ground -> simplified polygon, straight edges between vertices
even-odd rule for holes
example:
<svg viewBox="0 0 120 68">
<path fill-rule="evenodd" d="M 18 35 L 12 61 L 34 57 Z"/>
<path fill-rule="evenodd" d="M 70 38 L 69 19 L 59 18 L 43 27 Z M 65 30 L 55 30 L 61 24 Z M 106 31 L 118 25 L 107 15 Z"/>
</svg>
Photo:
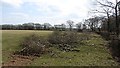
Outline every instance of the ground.
<svg viewBox="0 0 120 68">
<path fill-rule="evenodd" d="M 51 47 L 55 53 L 55 55 L 51 56 L 51 54 L 46 54 L 39 56 L 41 57 L 25 56 L 19 56 L 13 55 L 13 52 L 20 49 L 19 45 L 21 41 L 22 41 L 24 37 L 34 33 L 39 35 L 42 36 L 46 37 L 54 31 L 47 31 L 31 30 L 2 30 L 2 61 L 3 65 L 7 66 L 8 65 L 17 65 L 21 66 L 23 65 L 28 66 L 26 65 L 31 66 L 117 66 L 118 64 L 118 63 L 114 61 L 114 60 L 110 54 L 109 51 L 106 46 L 107 45 L 107 41 L 106 41 L 100 36 L 94 33 L 88 33 L 90 34 L 84 33 L 79 33 L 84 36 L 84 35 L 87 36 L 91 37 L 89 38 L 91 39 L 87 40 L 82 41 L 82 42 L 83 43 L 78 45 L 78 50 L 79 48 L 80 52 L 67 52 L 61 51 L 56 48 L 53 48 Z"/>
</svg>

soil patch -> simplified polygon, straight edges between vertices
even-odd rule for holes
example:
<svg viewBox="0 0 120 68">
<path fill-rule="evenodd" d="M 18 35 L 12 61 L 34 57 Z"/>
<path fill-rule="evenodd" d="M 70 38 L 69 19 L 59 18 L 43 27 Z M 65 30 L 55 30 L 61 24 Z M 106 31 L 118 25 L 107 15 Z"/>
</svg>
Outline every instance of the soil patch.
<svg viewBox="0 0 120 68">
<path fill-rule="evenodd" d="M 25 66 L 31 63 L 36 57 L 30 56 L 17 55 L 12 55 L 11 58 L 12 58 L 9 62 L 5 63 L 3 63 L 3 66 Z"/>
</svg>

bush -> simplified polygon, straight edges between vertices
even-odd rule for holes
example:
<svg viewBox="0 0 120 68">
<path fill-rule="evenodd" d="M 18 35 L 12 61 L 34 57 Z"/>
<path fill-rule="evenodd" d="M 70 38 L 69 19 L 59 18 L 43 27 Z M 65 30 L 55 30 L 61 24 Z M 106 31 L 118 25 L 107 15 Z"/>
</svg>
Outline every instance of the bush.
<svg viewBox="0 0 120 68">
<path fill-rule="evenodd" d="M 19 54 L 26 55 L 33 55 L 38 56 L 43 53 L 44 53 L 48 50 L 49 46 L 50 45 L 48 41 L 42 37 L 40 37 L 34 34 L 31 35 L 26 37 L 25 37 L 23 41 L 22 41 L 20 46 L 21 46 L 22 49 L 19 51 L 18 52 Z"/>
<path fill-rule="evenodd" d="M 110 40 L 110 37 L 108 32 L 104 31 L 105 32 L 101 32 L 100 34 L 104 39 L 109 40 Z"/>
<path fill-rule="evenodd" d="M 66 32 L 62 31 L 56 31 L 54 32 L 49 36 L 48 41 L 52 44 L 53 44 L 57 45 L 60 50 L 68 51 L 72 51 L 70 50 L 72 49 L 77 46 L 76 45 L 78 42 L 79 44 L 79 34 L 78 36 L 77 32 L 73 32 L 65 31 Z"/>
<path fill-rule="evenodd" d="M 115 59 L 115 57 L 119 58 L 119 63 L 120 61 L 120 39 L 114 39 L 110 41 L 109 46 L 112 53 L 112 55 Z"/>
<path fill-rule="evenodd" d="M 64 32 L 58 31 L 56 31 L 52 33 L 49 37 L 48 41 L 52 44 L 69 44 L 70 45 L 71 44 L 78 43 L 78 37 L 79 37 L 77 33 L 78 32 L 73 32 L 65 31 L 67 32 L 62 31 Z"/>
</svg>

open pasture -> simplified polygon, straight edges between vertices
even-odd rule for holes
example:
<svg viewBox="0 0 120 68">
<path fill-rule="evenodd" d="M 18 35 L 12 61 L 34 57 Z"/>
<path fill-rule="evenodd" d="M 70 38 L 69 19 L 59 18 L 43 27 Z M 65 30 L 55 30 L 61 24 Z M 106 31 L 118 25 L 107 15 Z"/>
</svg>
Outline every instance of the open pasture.
<svg viewBox="0 0 120 68">
<path fill-rule="evenodd" d="M 56 54 L 52 58 L 50 54 L 46 54 L 42 55 L 41 56 L 36 58 L 31 62 L 25 65 L 32 66 L 30 65 L 35 66 L 114 66 L 118 65 L 117 62 L 114 61 L 107 48 L 106 47 L 107 41 L 105 41 L 102 37 L 98 35 L 93 33 L 89 34 L 79 33 L 82 35 L 91 36 L 91 39 L 82 41 L 83 44 L 79 44 L 77 45 L 81 45 L 77 48 L 81 51 L 79 52 L 64 52 L 59 50 L 55 48 L 53 48 L 51 47 Z M 2 62 L 5 63 L 6 63 L 12 60 L 11 56 L 13 52 L 20 49 L 19 45 L 21 41 L 24 37 L 29 35 L 32 34 L 38 34 L 38 35 L 46 37 L 50 35 L 53 31 L 46 31 L 30 30 L 2 30 Z"/>
</svg>

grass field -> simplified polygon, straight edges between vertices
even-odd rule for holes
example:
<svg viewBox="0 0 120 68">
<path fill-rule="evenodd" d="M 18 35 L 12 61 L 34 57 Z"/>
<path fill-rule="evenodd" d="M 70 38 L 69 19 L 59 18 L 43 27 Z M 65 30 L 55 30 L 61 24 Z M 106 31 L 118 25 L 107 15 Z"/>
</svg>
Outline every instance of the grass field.
<svg viewBox="0 0 120 68">
<path fill-rule="evenodd" d="M 10 61 L 8 60 L 12 58 L 10 56 L 12 52 L 19 49 L 18 44 L 19 46 L 20 41 L 26 36 L 30 35 L 31 34 L 38 34 L 42 36 L 46 36 L 52 32 L 53 31 L 32 31 L 18 30 L 3 30 L 2 33 L 2 51 L 3 57 L 2 58 L 3 62 L 5 62 Z"/>
<path fill-rule="evenodd" d="M 81 51 L 79 52 L 64 52 L 59 50 L 55 48 L 53 48 L 54 52 L 56 52 L 57 55 L 52 57 L 51 58 L 50 54 L 45 54 L 40 57 L 38 57 L 29 64 L 26 65 L 35 66 L 114 66 L 118 65 L 118 63 L 114 61 L 112 57 L 109 53 L 109 52 L 105 46 L 106 42 L 106 41 L 101 38 L 101 36 L 91 33 L 93 34 L 86 34 L 87 37 L 88 36 L 91 36 L 91 39 L 90 40 L 86 40 L 82 41 L 84 44 L 84 45 L 82 44 L 77 48 Z M 11 60 L 11 56 L 9 56 L 13 54 L 12 53 L 20 48 L 19 45 L 20 42 L 24 37 L 34 33 L 34 34 L 38 34 L 38 35 L 46 37 L 53 32 L 51 31 L 42 31 L 26 30 L 2 30 L 2 59 L 3 63 L 9 62 Z M 84 34 L 81 33 L 81 35 L 84 35 Z"/>
</svg>

